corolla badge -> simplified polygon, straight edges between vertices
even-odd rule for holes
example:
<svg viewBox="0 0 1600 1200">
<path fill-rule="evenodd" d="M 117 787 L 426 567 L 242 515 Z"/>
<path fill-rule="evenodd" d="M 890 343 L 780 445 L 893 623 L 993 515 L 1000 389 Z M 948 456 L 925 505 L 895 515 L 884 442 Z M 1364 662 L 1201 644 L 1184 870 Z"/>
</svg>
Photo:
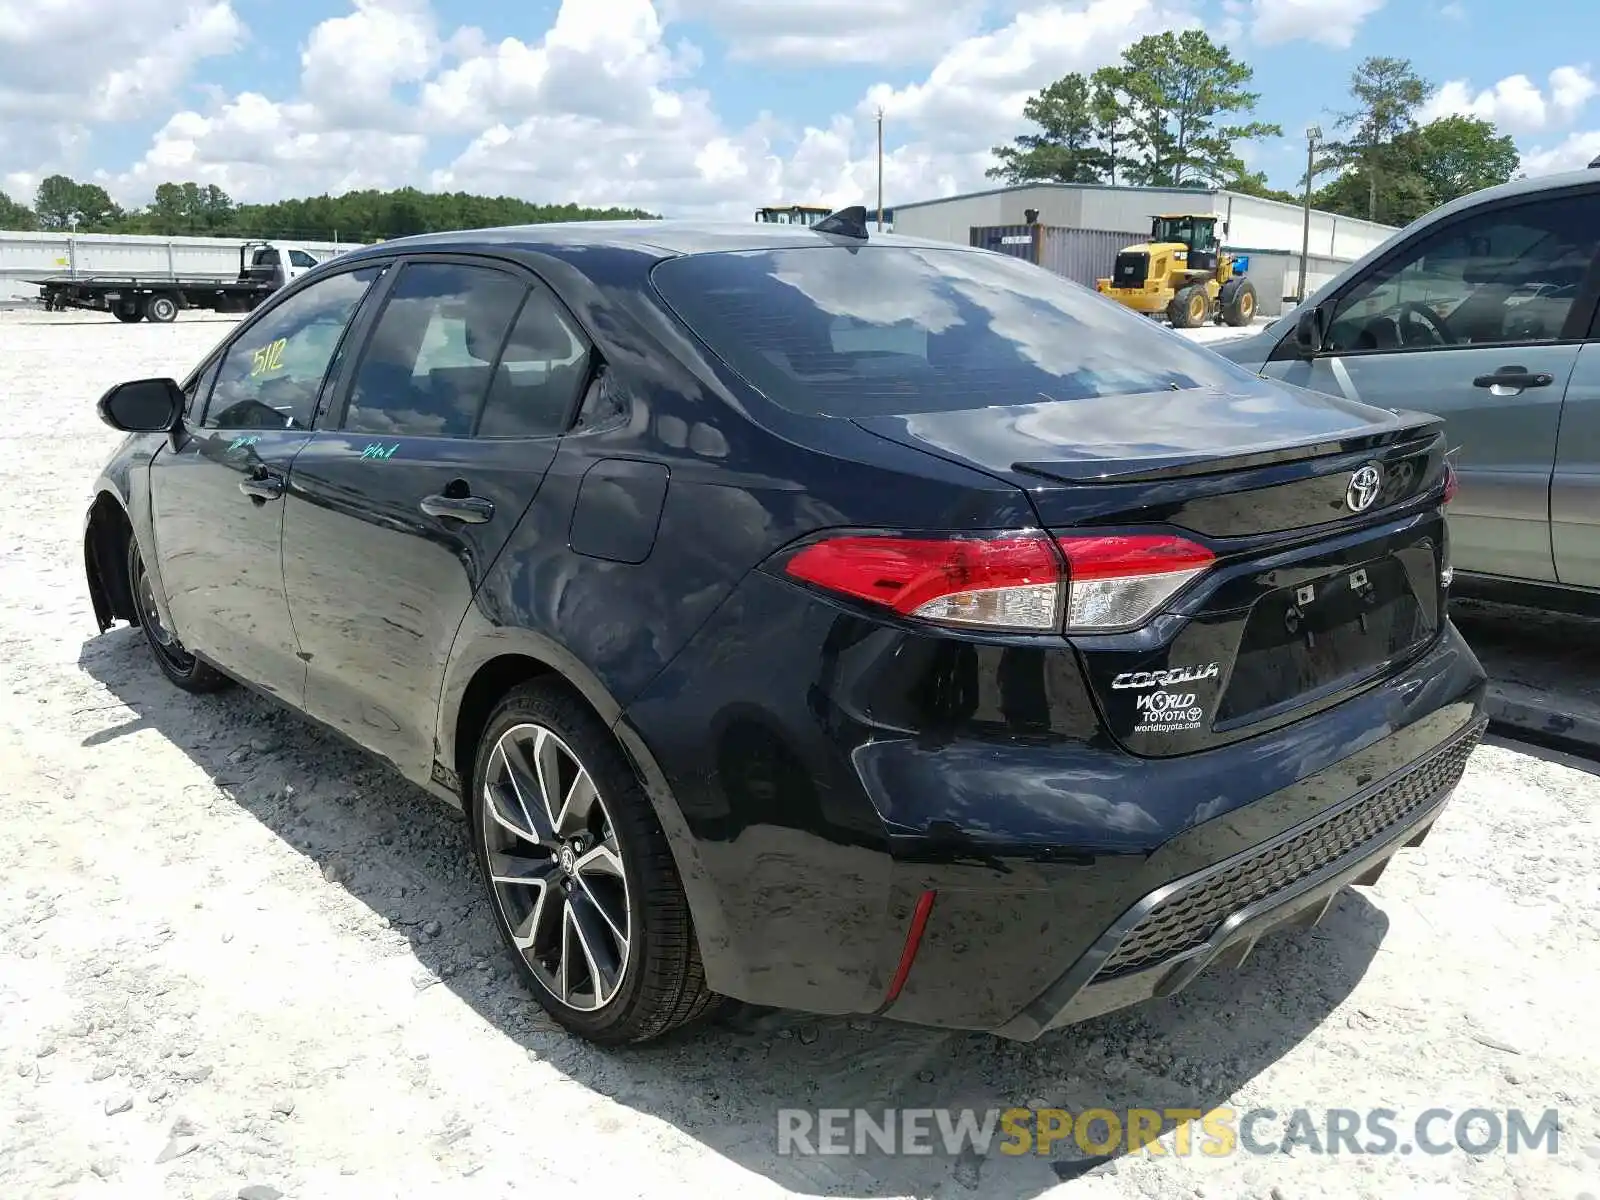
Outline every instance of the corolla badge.
<svg viewBox="0 0 1600 1200">
<path fill-rule="evenodd" d="M 1129 672 L 1121 673 L 1114 678 L 1111 686 L 1115 689 L 1135 689 L 1166 688 L 1174 685 L 1217 678 L 1220 672 L 1220 665 L 1215 662 L 1204 664 L 1180 667 L 1164 670 Z"/>
<path fill-rule="evenodd" d="M 1361 513 L 1372 507 L 1379 495 L 1383 481 L 1382 471 L 1376 463 L 1370 463 L 1358 469 L 1351 478 L 1346 492 L 1346 505 L 1353 513 Z"/>
</svg>

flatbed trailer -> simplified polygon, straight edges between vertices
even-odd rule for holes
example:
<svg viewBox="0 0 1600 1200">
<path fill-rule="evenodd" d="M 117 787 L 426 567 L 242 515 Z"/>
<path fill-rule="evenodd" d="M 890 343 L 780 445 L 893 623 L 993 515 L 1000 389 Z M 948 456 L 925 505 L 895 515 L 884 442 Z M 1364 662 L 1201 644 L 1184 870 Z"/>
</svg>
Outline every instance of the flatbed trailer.
<svg viewBox="0 0 1600 1200">
<path fill-rule="evenodd" d="M 183 309 L 201 309 L 222 312 L 249 312 L 275 289 L 269 283 L 244 283 L 223 277 L 110 276 L 84 277 L 54 277 L 35 281 L 42 291 L 41 300 L 46 310 L 85 309 L 110 312 L 122 322 L 131 323 L 146 319 L 158 323 L 172 322 Z"/>
<path fill-rule="evenodd" d="M 248 313 L 284 284 L 315 265 L 315 260 L 302 249 L 253 240 L 240 246 L 240 270 L 235 278 L 219 275 L 75 275 L 53 276 L 31 281 L 41 290 L 40 301 L 48 312 L 75 309 L 108 312 L 124 323 L 174 321 L 181 310 L 195 309 L 226 313 Z"/>
</svg>

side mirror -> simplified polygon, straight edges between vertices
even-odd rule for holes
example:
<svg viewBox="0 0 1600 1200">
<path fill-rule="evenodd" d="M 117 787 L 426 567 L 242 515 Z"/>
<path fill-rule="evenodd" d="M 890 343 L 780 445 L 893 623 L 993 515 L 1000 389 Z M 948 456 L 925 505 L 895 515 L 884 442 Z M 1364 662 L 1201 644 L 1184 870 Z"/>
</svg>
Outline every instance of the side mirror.
<svg viewBox="0 0 1600 1200">
<path fill-rule="evenodd" d="M 1321 352 L 1325 344 L 1327 330 L 1325 311 L 1319 306 L 1311 306 L 1301 312 L 1295 326 L 1295 341 L 1298 349 L 1304 357 L 1310 358 Z"/>
<path fill-rule="evenodd" d="M 179 384 L 171 378 L 152 378 L 121 383 L 108 390 L 98 401 L 97 412 L 103 422 L 115 429 L 128 433 L 171 432 L 177 425 L 184 411 L 185 397 Z"/>
</svg>

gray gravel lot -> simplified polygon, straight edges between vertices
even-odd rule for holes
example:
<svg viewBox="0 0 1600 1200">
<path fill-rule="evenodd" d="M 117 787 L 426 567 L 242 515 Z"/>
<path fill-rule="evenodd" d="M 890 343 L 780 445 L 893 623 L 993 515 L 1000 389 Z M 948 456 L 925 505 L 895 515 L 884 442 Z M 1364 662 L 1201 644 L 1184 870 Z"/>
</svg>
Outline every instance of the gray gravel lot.
<svg viewBox="0 0 1600 1200">
<path fill-rule="evenodd" d="M 1594 766 L 1492 740 L 1475 754 L 1456 799 L 1423 849 L 1404 853 L 1375 889 L 1345 892 L 1323 927 L 1271 940 L 1239 972 L 1203 979 L 1186 994 L 1023 1045 L 861 1022 L 756 1014 L 646 1050 L 604 1055 L 555 1031 L 508 974 L 470 865 L 459 818 L 387 771 L 250 693 L 192 699 L 163 683 L 132 630 L 96 637 L 81 570 L 81 520 L 94 472 L 119 440 L 93 416 L 93 399 L 117 378 L 182 372 L 226 331 L 221 321 L 126 326 L 90 315 L 0 314 L 0 763 L 0 1197 L 503 1197 L 551 1190 L 562 1196 L 860 1196 L 1378 1198 L 1600 1196 L 1600 779 Z M 1020 1157 L 783 1158 L 774 1152 L 777 1109 L 858 1106 L 1273 1108 L 1285 1121 L 1293 1108 L 1396 1109 L 1402 1142 L 1424 1109 L 1560 1111 L 1558 1153 L 1274 1154 Z"/>
</svg>

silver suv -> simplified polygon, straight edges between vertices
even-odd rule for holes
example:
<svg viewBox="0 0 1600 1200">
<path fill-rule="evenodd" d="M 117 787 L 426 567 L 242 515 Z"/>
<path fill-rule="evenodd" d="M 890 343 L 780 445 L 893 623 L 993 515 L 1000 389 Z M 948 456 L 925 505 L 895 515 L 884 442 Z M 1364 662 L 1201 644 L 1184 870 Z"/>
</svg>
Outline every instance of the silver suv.
<svg viewBox="0 0 1600 1200">
<path fill-rule="evenodd" d="M 1445 417 L 1461 485 L 1449 515 L 1458 592 L 1581 611 L 1600 608 L 1600 172 L 1594 169 L 1489 188 L 1443 206 L 1400 231 L 1256 336 L 1214 347 L 1228 358 L 1280 380 L 1383 407 L 1429 410 Z"/>
</svg>

